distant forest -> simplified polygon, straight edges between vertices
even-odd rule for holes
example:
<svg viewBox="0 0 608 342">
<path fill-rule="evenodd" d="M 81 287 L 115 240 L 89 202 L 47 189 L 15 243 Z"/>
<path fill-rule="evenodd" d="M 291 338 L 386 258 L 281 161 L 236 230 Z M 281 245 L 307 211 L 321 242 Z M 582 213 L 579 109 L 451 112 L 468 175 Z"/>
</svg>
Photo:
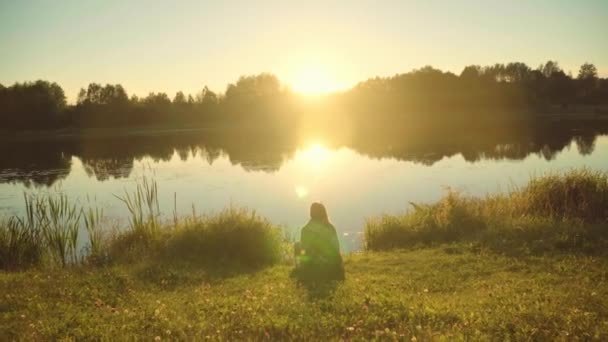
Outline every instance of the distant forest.
<svg viewBox="0 0 608 342">
<path fill-rule="evenodd" d="M 227 127 L 275 129 L 291 128 L 313 113 L 316 118 L 332 118 L 323 122 L 341 126 L 346 122 L 356 130 L 365 127 L 412 127 L 418 125 L 463 123 L 520 119 L 534 119 L 561 113 L 603 116 L 608 113 L 608 78 L 599 78 L 596 66 L 584 63 L 576 76 L 566 74 L 555 61 L 549 61 L 534 69 L 523 63 L 498 64 L 490 66 L 469 65 L 458 75 L 428 66 L 410 72 L 389 77 L 378 77 L 359 83 L 350 90 L 324 96 L 317 101 L 310 101 L 281 85 L 277 77 L 268 73 L 252 76 L 243 76 L 234 84 L 229 84 L 224 93 L 216 93 L 205 87 L 197 94 L 189 95 L 179 92 L 172 98 L 164 93 L 150 93 L 147 97 L 130 96 L 121 84 L 91 84 L 79 91 L 76 105 L 68 105 L 64 91 L 58 84 L 45 81 L 18 83 L 8 87 L 0 85 L 0 129 L 15 131 L 33 129 L 156 126 L 197 127 L 220 125 Z"/>
</svg>

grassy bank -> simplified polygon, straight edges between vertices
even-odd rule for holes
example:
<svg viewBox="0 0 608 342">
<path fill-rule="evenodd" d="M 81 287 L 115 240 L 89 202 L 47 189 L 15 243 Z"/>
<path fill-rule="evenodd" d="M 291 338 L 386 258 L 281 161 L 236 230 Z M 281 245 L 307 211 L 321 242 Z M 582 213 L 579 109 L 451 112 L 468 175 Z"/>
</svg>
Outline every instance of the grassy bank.
<svg viewBox="0 0 608 342">
<path fill-rule="evenodd" d="M 116 227 L 104 217 L 103 209 L 96 206 L 88 200 L 84 203 L 72 201 L 62 194 L 24 195 L 26 214 L 23 218 L 15 216 L 0 221 L 0 270 L 16 271 L 31 268 L 45 268 L 89 266 L 105 266 L 115 264 L 128 264 L 144 259 L 164 264 L 176 264 L 185 263 L 208 267 L 243 269 L 253 269 L 275 264 L 285 258 L 288 247 L 281 228 L 272 224 L 252 211 L 244 208 L 229 207 L 218 213 L 199 215 L 193 210 L 191 215 L 180 217 L 174 213 L 172 219 L 162 219 L 158 201 L 158 188 L 155 182 L 144 178 L 133 191 L 115 196 L 127 207 L 129 214 L 127 227 Z"/>
<path fill-rule="evenodd" d="M 65 338 L 108 339 L 135 337 L 143 339 L 263 339 L 267 340 L 302 339 L 367 339 L 372 338 L 410 340 L 452 339 L 495 340 L 604 340 L 608 338 L 608 260 L 586 256 L 552 256 L 515 258 L 477 252 L 463 245 L 452 245 L 448 247 L 354 255 L 345 259 L 347 279 L 331 288 L 307 288 L 300 286 L 289 277 L 290 267 L 278 265 L 257 272 L 225 277 L 194 267 L 168 267 L 147 262 L 96 269 L 86 268 L 0 273 L 0 340 L 33 339 L 44 340 Z"/>
<path fill-rule="evenodd" d="M 482 197 L 469 197 L 450 191 L 440 201 L 429 205 L 412 203 L 412 209 L 401 215 L 384 215 L 369 219 L 365 227 L 365 241 L 367 249 L 380 250 L 465 241 L 476 244 L 480 248 L 487 248 L 506 253 L 536 253 L 555 252 L 604 253 L 608 244 L 608 174 L 581 169 L 559 174 L 550 174 L 531 179 L 527 185 L 513 189 L 507 193 Z"/>
<path fill-rule="evenodd" d="M 402 215 L 372 218 L 365 227 L 366 251 L 345 257 L 345 282 L 301 285 L 291 277 L 290 245 L 283 239 L 280 229 L 249 210 L 232 208 L 207 216 L 195 214 L 162 222 L 157 202 L 158 190 L 154 182 L 142 181 L 133 192 L 117 196 L 130 211 L 129 226 L 105 234 L 103 211 L 88 204 L 72 204 L 64 197 L 26 197 L 27 216 L 10 219 L 0 226 L 0 340 L 110 339 L 127 338 L 162 340 L 173 339 L 272 340 L 377 339 L 403 340 L 608 340 L 608 257 L 604 249 L 607 244 L 608 175 L 580 170 L 532 179 L 528 185 L 503 194 L 474 199 L 452 192 L 433 205 L 414 204 L 412 210 Z M 75 245 L 75 226 L 86 227 L 87 250 L 79 253 Z"/>
</svg>

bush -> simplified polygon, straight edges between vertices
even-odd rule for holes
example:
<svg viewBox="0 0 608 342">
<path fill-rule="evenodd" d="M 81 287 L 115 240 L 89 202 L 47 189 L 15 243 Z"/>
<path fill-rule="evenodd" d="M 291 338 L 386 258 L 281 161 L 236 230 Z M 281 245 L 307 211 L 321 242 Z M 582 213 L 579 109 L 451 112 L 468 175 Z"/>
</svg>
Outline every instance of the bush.
<svg viewBox="0 0 608 342">
<path fill-rule="evenodd" d="M 281 231 L 265 219 L 259 216 L 253 211 L 229 207 L 216 215 L 208 216 L 190 223 L 181 228 L 177 229 L 167 241 L 164 258 L 180 258 L 207 263 L 211 261 L 215 263 L 227 263 L 254 266 L 268 265 L 277 262 L 281 256 Z"/>
<path fill-rule="evenodd" d="M 116 261 L 129 262 L 143 257 L 153 258 L 159 262 L 184 262 L 213 267 L 235 266 L 244 267 L 259 267 L 273 264 L 279 261 L 282 255 L 282 240 L 280 228 L 274 226 L 267 220 L 246 209 L 230 207 L 217 214 L 200 217 L 189 217 L 176 225 L 161 227 L 157 234 L 150 235 L 142 234 L 142 230 L 131 230 L 116 236 L 110 246 L 110 257 Z"/>
<path fill-rule="evenodd" d="M 513 199 L 517 204 L 517 210 L 523 215 L 546 216 L 561 219 L 579 219 L 588 222 L 604 222 L 608 216 L 608 178 L 606 173 L 582 169 L 560 174 L 558 173 L 548 174 L 542 177 L 531 179 L 527 185 L 512 195 Z"/>
<path fill-rule="evenodd" d="M 174 262 L 185 262 L 208 266 L 260 267 L 272 264 L 280 260 L 284 252 L 285 245 L 282 238 L 282 230 L 252 211 L 230 207 L 215 215 L 198 216 L 193 212 L 192 216 L 180 220 L 175 213 L 172 222 L 162 222 L 158 202 L 158 189 L 155 181 L 144 178 L 132 193 L 126 192 L 123 197 L 118 197 L 126 206 L 129 211 L 129 226 L 121 230 L 115 230 L 113 235 L 108 234 L 108 227 L 104 227 L 104 212 L 89 201 L 86 205 L 70 202 L 66 195 L 41 194 L 37 195 L 25 195 L 26 216 L 22 218 L 14 217 L 0 222 L 0 269 L 17 269 L 44 264 L 57 264 L 64 267 L 84 263 L 98 265 L 110 262 L 119 263 L 133 263 L 142 260 L 152 260 L 157 263 Z M 80 228 L 86 228 L 88 243 L 79 253 L 77 244 Z"/>
<path fill-rule="evenodd" d="M 369 219 L 365 226 L 365 245 L 367 249 L 376 250 L 410 247 L 418 244 L 427 245 L 459 241 L 469 241 L 506 252 L 521 250 L 536 252 L 558 250 L 570 250 L 586 252 L 602 252 L 608 239 L 608 174 L 581 169 L 559 174 L 550 174 L 536 178 L 532 178 L 528 184 L 509 193 L 477 198 L 465 197 L 451 191 L 435 204 L 429 205 L 412 204 L 414 208 L 403 215 L 384 215 Z"/>
</svg>

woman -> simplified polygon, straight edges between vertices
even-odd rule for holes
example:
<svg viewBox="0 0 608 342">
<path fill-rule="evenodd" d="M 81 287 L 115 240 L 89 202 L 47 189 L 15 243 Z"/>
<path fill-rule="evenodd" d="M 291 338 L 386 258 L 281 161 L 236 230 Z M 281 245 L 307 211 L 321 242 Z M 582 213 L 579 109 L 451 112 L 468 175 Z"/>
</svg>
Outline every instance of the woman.
<svg viewBox="0 0 608 342">
<path fill-rule="evenodd" d="M 325 279 L 344 280 L 344 274 L 338 239 L 335 227 L 329 221 L 326 209 L 321 203 L 312 203 L 310 210 L 310 221 L 302 228 L 299 249 L 296 245 L 296 251 L 300 275 L 305 278 L 309 278 L 321 280 Z"/>
</svg>

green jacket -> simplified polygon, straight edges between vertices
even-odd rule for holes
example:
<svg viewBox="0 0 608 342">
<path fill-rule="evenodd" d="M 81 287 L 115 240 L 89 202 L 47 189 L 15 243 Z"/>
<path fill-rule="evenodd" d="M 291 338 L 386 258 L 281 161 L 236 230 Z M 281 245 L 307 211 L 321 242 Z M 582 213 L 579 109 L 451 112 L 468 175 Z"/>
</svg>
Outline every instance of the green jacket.
<svg viewBox="0 0 608 342">
<path fill-rule="evenodd" d="M 341 264 L 342 262 L 336 230 L 331 224 L 312 219 L 301 229 L 301 247 L 305 252 L 302 262 L 311 262 L 316 264 L 320 263 L 325 264 Z"/>
</svg>

